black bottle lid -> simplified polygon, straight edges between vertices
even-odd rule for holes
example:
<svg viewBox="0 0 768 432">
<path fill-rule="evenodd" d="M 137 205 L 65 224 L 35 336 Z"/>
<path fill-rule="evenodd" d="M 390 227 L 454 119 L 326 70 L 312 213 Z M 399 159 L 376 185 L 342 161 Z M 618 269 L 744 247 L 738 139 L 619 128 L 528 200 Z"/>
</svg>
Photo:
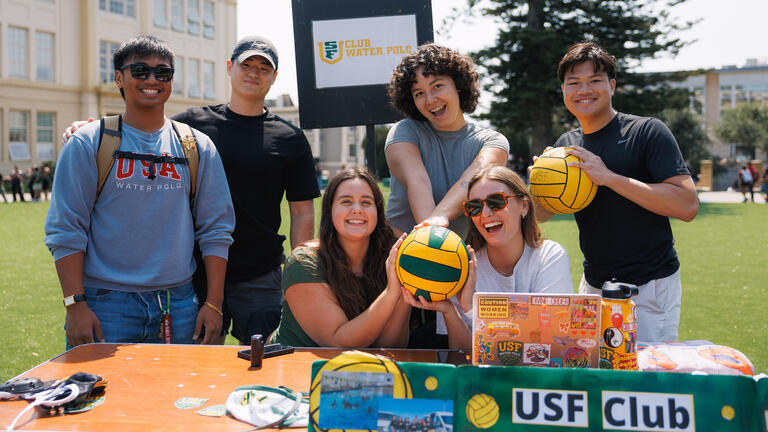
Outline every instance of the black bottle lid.
<svg viewBox="0 0 768 432">
<path fill-rule="evenodd" d="M 626 300 L 634 296 L 638 295 L 639 291 L 637 286 L 629 283 L 617 282 L 614 278 L 612 280 L 604 283 L 601 289 L 603 298 Z"/>
</svg>

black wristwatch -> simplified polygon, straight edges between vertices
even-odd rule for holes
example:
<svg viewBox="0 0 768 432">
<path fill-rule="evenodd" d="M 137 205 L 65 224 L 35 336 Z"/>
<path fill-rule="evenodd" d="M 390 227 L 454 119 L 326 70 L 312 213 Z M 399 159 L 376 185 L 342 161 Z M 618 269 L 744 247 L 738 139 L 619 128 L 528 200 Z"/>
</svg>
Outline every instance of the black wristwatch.
<svg viewBox="0 0 768 432">
<path fill-rule="evenodd" d="M 63 299 L 63 303 L 65 307 L 67 307 L 79 302 L 87 300 L 84 294 L 80 294 L 78 295 L 74 295 L 66 297 Z"/>
</svg>

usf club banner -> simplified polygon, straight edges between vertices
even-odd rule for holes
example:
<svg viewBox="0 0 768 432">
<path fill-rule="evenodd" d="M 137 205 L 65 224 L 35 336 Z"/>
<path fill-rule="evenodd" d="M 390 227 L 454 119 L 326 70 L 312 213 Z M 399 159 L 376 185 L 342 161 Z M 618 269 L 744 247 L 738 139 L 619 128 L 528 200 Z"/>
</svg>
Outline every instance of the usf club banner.
<svg viewBox="0 0 768 432">
<path fill-rule="evenodd" d="M 744 376 L 705 375 L 589 369 L 548 369 L 544 368 L 460 366 L 457 370 L 457 388 L 455 406 L 456 431 L 471 431 L 485 428 L 497 431 L 608 430 L 615 431 L 710 431 L 715 432 L 764 431 L 763 420 L 758 418 L 758 385 L 753 378 Z M 492 424 L 483 421 L 486 417 L 479 414 L 498 409 L 499 419 Z M 481 393 L 490 398 L 484 405 L 472 402 Z M 765 389 L 768 379 L 758 383 Z"/>
<path fill-rule="evenodd" d="M 391 432 L 421 430 L 465 432 L 474 431 L 663 431 L 768 432 L 768 378 L 758 381 L 746 376 L 702 375 L 586 369 L 564 369 L 433 364 L 421 363 L 397 363 L 380 356 L 378 360 L 371 360 L 349 353 L 346 359 L 314 362 L 310 402 L 310 431 L 349 429 Z"/>
</svg>

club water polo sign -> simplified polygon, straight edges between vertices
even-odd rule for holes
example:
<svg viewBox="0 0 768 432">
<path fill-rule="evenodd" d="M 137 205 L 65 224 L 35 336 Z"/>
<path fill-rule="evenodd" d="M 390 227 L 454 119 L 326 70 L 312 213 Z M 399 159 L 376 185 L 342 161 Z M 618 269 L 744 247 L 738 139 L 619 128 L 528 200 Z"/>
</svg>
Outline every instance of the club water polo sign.
<svg viewBox="0 0 768 432">
<path fill-rule="evenodd" d="M 602 426 L 604 430 L 648 431 L 695 431 L 693 403 L 693 396 L 688 394 L 677 394 L 630 392 L 602 391 Z M 588 420 L 588 403 L 587 392 L 579 391 L 566 391 L 543 389 L 513 388 L 512 403 L 512 423 L 585 428 L 590 427 Z"/>
<path fill-rule="evenodd" d="M 315 84 L 318 89 L 324 88 L 384 84 L 389 82 L 392 71 L 404 55 L 414 51 L 418 44 L 417 40 L 416 15 L 411 14 L 399 16 L 385 16 L 349 19 L 325 20 L 312 21 L 312 36 L 315 49 L 314 63 L 315 69 Z"/>
</svg>

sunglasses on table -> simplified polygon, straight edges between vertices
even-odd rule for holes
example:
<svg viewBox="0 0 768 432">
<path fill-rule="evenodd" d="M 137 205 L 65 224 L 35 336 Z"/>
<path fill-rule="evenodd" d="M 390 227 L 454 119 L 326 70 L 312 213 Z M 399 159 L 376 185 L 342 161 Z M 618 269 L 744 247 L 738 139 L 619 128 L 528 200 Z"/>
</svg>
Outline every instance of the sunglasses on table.
<svg viewBox="0 0 768 432">
<path fill-rule="evenodd" d="M 145 80 L 149 78 L 150 74 L 154 74 L 156 80 L 160 82 L 169 82 L 173 78 L 174 68 L 162 65 L 153 67 L 142 63 L 134 63 L 122 67 L 120 70 L 129 69 L 132 77 L 139 80 Z"/>
<path fill-rule="evenodd" d="M 507 205 L 507 200 L 510 198 L 516 198 L 523 195 L 517 194 L 510 195 L 500 192 L 490 194 L 484 199 L 471 199 L 463 202 L 464 213 L 469 217 L 477 216 L 482 213 L 484 203 L 488 205 L 489 209 L 495 212 L 504 209 Z"/>
</svg>

